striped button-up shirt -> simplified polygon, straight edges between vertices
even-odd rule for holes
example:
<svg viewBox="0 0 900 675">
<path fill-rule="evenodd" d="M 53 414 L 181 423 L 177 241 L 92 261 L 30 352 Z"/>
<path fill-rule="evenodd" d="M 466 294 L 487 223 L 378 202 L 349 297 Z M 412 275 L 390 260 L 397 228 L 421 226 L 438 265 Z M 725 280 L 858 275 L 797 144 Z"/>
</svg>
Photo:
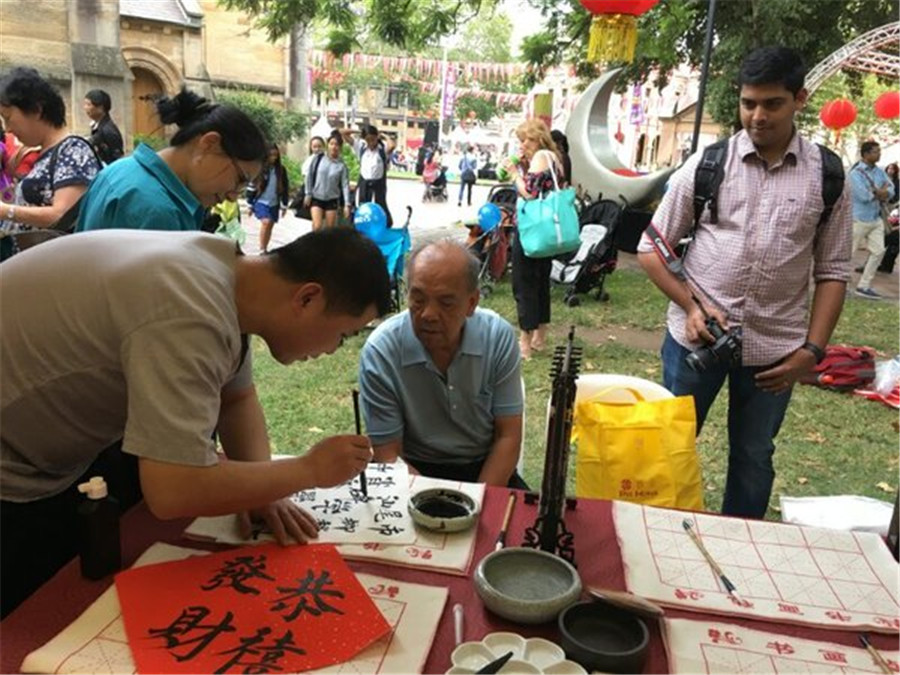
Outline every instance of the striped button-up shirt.
<svg viewBox="0 0 900 675">
<path fill-rule="evenodd" d="M 744 130 L 730 138 L 722 183 L 718 191 L 718 224 L 709 223 L 709 210 L 705 209 L 685 260 L 685 269 L 701 290 L 700 297 L 725 312 L 730 325 L 743 326 L 743 366 L 765 366 L 782 359 L 803 345 L 807 336 L 810 270 L 815 283 L 827 280 L 848 281 L 850 270 L 852 227 L 849 179 L 827 222 L 817 225 L 823 209 L 821 156 L 818 148 L 795 133 L 782 159 L 768 166 Z M 696 154 L 672 178 L 668 189 L 651 222 L 672 246 L 689 233 L 693 220 L 694 174 L 702 152 Z M 668 328 L 676 342 L 691 350 L 699 346 L 687 340 L 685 332 L 686 313 L 673 301 L 668 310 Z M 655 250 L 645 234 L 637 250 L 641 253 Z"/>
</svg>

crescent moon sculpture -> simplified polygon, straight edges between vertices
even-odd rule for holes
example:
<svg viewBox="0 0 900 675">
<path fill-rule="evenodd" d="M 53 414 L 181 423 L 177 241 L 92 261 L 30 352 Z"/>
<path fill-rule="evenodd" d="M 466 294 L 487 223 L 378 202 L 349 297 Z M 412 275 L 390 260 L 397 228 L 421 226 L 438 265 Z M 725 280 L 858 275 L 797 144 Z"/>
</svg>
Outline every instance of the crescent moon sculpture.
<svg viewBox="0 0 900 675">
<path fill-rule="evenodd" d="M 661 196 L 666 181 L 675 168 L 668 168 L 640 176 L 623 176 L 614 171 L 627 169 L 618 158 L 610 142 L 609 105 L 615 82 L 621 69 L 612 69 L 591 84 L 581 96 L 572 112 L 566 127 L 566 134 L 569 141 L 573 180 L 580 187 L 593 195 L 598 195 L 636 207 L 647 206 Z"/>
</svg>

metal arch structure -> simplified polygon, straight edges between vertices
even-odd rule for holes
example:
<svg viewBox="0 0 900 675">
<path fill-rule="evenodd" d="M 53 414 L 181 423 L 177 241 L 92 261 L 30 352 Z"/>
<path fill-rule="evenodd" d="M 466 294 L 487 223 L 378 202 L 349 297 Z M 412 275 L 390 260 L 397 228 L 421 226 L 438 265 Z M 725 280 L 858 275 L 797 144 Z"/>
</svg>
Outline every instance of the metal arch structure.
<svg viewBox="0 0 900 675">
<path fill-rule="evenodd" d="M 847 69 L 897 77 L 900 71 L 900 22 L 894 22 L 874 29 L 856 38 L 849 43 L 841 47 L 815 66 L 806 76 L 806 87 L 810 95 L 832 75 L 841 70 Z"/>
</svg>

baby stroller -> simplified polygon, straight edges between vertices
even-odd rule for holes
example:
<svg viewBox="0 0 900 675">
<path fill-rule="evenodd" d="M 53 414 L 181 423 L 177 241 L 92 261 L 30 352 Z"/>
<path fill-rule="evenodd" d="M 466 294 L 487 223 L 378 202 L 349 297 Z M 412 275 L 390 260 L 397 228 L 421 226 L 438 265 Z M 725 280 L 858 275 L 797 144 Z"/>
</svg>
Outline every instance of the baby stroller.
<svg viewBox="0 0 900 675">
<path fill-rule="evenodd" d="M 579 294 L 585 294 L 596 288 L 596 299 L 602 301 L 608 301 L 609 295 L 602 290 L 606 276 L 614 271 L 617 265 L 617 249 L 614 243 L 616 230 L 621 221 L 623 210 L 619 204 L 611 200 L 601 200 L 586 206 L 579 216 L 581 231 L 581 244 L 575 252 L 555 258 L 552 262 L 550 277 L 553 282 L 568 286 L 563 300 L 567 306 L 574 307 L 580 304 Z"/>
<path fill-rule="evenodd" d="M 466 245 L 481 263 L 479 274 L 479 285 L 482 296 L 487 297 L 493 290 L 493 283 L 499 281 L 504 275 L 508 266 L 510 243 L 515 217 L 515 202 L 517 195 L 514 186 L 503 184 L 492 186 L 487 201 L 497 206 L 501 214 L 500 222 L 496 226 L 486 229 L 482 228 L 479 222 L 465 224 L 469 229 Z"/>
<path fill-rule="evenodd" d="M 380 206 L 374 203 L 364 203 L 355 212 L 354 225 L 358 231 L 373 240 L 384 255 L 390 279 L 392 312 L 399 312 L 404 305 L 404 271 L 406 256 L 411 248 L 409 228 L 413 207 L 407 207 L 407 218 L 403 227 L 387 227 L 385 214 Z"/>
<path fill-rule="evenodd" d="M 517 189 L 514 184 L 506 183 L 500 183 L 491 187 L 488 197 L 488 201 L 495 204 L 500 208 L 504 215 L 503 225 L 515 226 L 515 219 L 516 206 L 518 195 Z"/>
<path fill-rule="evenodd" d="M 446 202 L 448 198 L 446 170 L 444 166 L 434 163 L 429 163 L 424 166 L 422 177 L 425 187 L 423 195 L 423 202 L 437 201 L 438 202 Z"/>
</svg>

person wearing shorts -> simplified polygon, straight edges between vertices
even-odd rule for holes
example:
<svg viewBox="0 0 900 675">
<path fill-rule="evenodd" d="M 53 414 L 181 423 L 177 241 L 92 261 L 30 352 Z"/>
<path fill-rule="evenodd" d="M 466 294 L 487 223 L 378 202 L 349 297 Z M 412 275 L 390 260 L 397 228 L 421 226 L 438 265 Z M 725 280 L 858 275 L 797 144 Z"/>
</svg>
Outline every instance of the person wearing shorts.
<svg viewBox="0 0 900 675">
<path fill-rule="evenodd" d="M 306 194 L 305 203 L 310 208 L 313 231 L 325 227 L 332 227 L 336 225 L 339 208 L 343 208 L 343 217 L 348 220 L 350 211 L 349 172 L 342 158 L 343 137 L 336 129 L 328 139 L 326 152 L 315 159 L 307 172 L 305 190 Z"/>
<path fill-rule="evenodd" d="M 266 164 L 260 175 L 260 181 L 257 187 L 256 196 L 251 207 L 253 215 L 260 221 L 259 248 L 261 253 L 267 252 L 274 224 L 278 222 L 281 213 L 287 206 L 289 202 L 289 185 L 287 173 L 281 162 L 280 152 L 277 146 L 273 144 L 270 148 Z"/>
</svg>

